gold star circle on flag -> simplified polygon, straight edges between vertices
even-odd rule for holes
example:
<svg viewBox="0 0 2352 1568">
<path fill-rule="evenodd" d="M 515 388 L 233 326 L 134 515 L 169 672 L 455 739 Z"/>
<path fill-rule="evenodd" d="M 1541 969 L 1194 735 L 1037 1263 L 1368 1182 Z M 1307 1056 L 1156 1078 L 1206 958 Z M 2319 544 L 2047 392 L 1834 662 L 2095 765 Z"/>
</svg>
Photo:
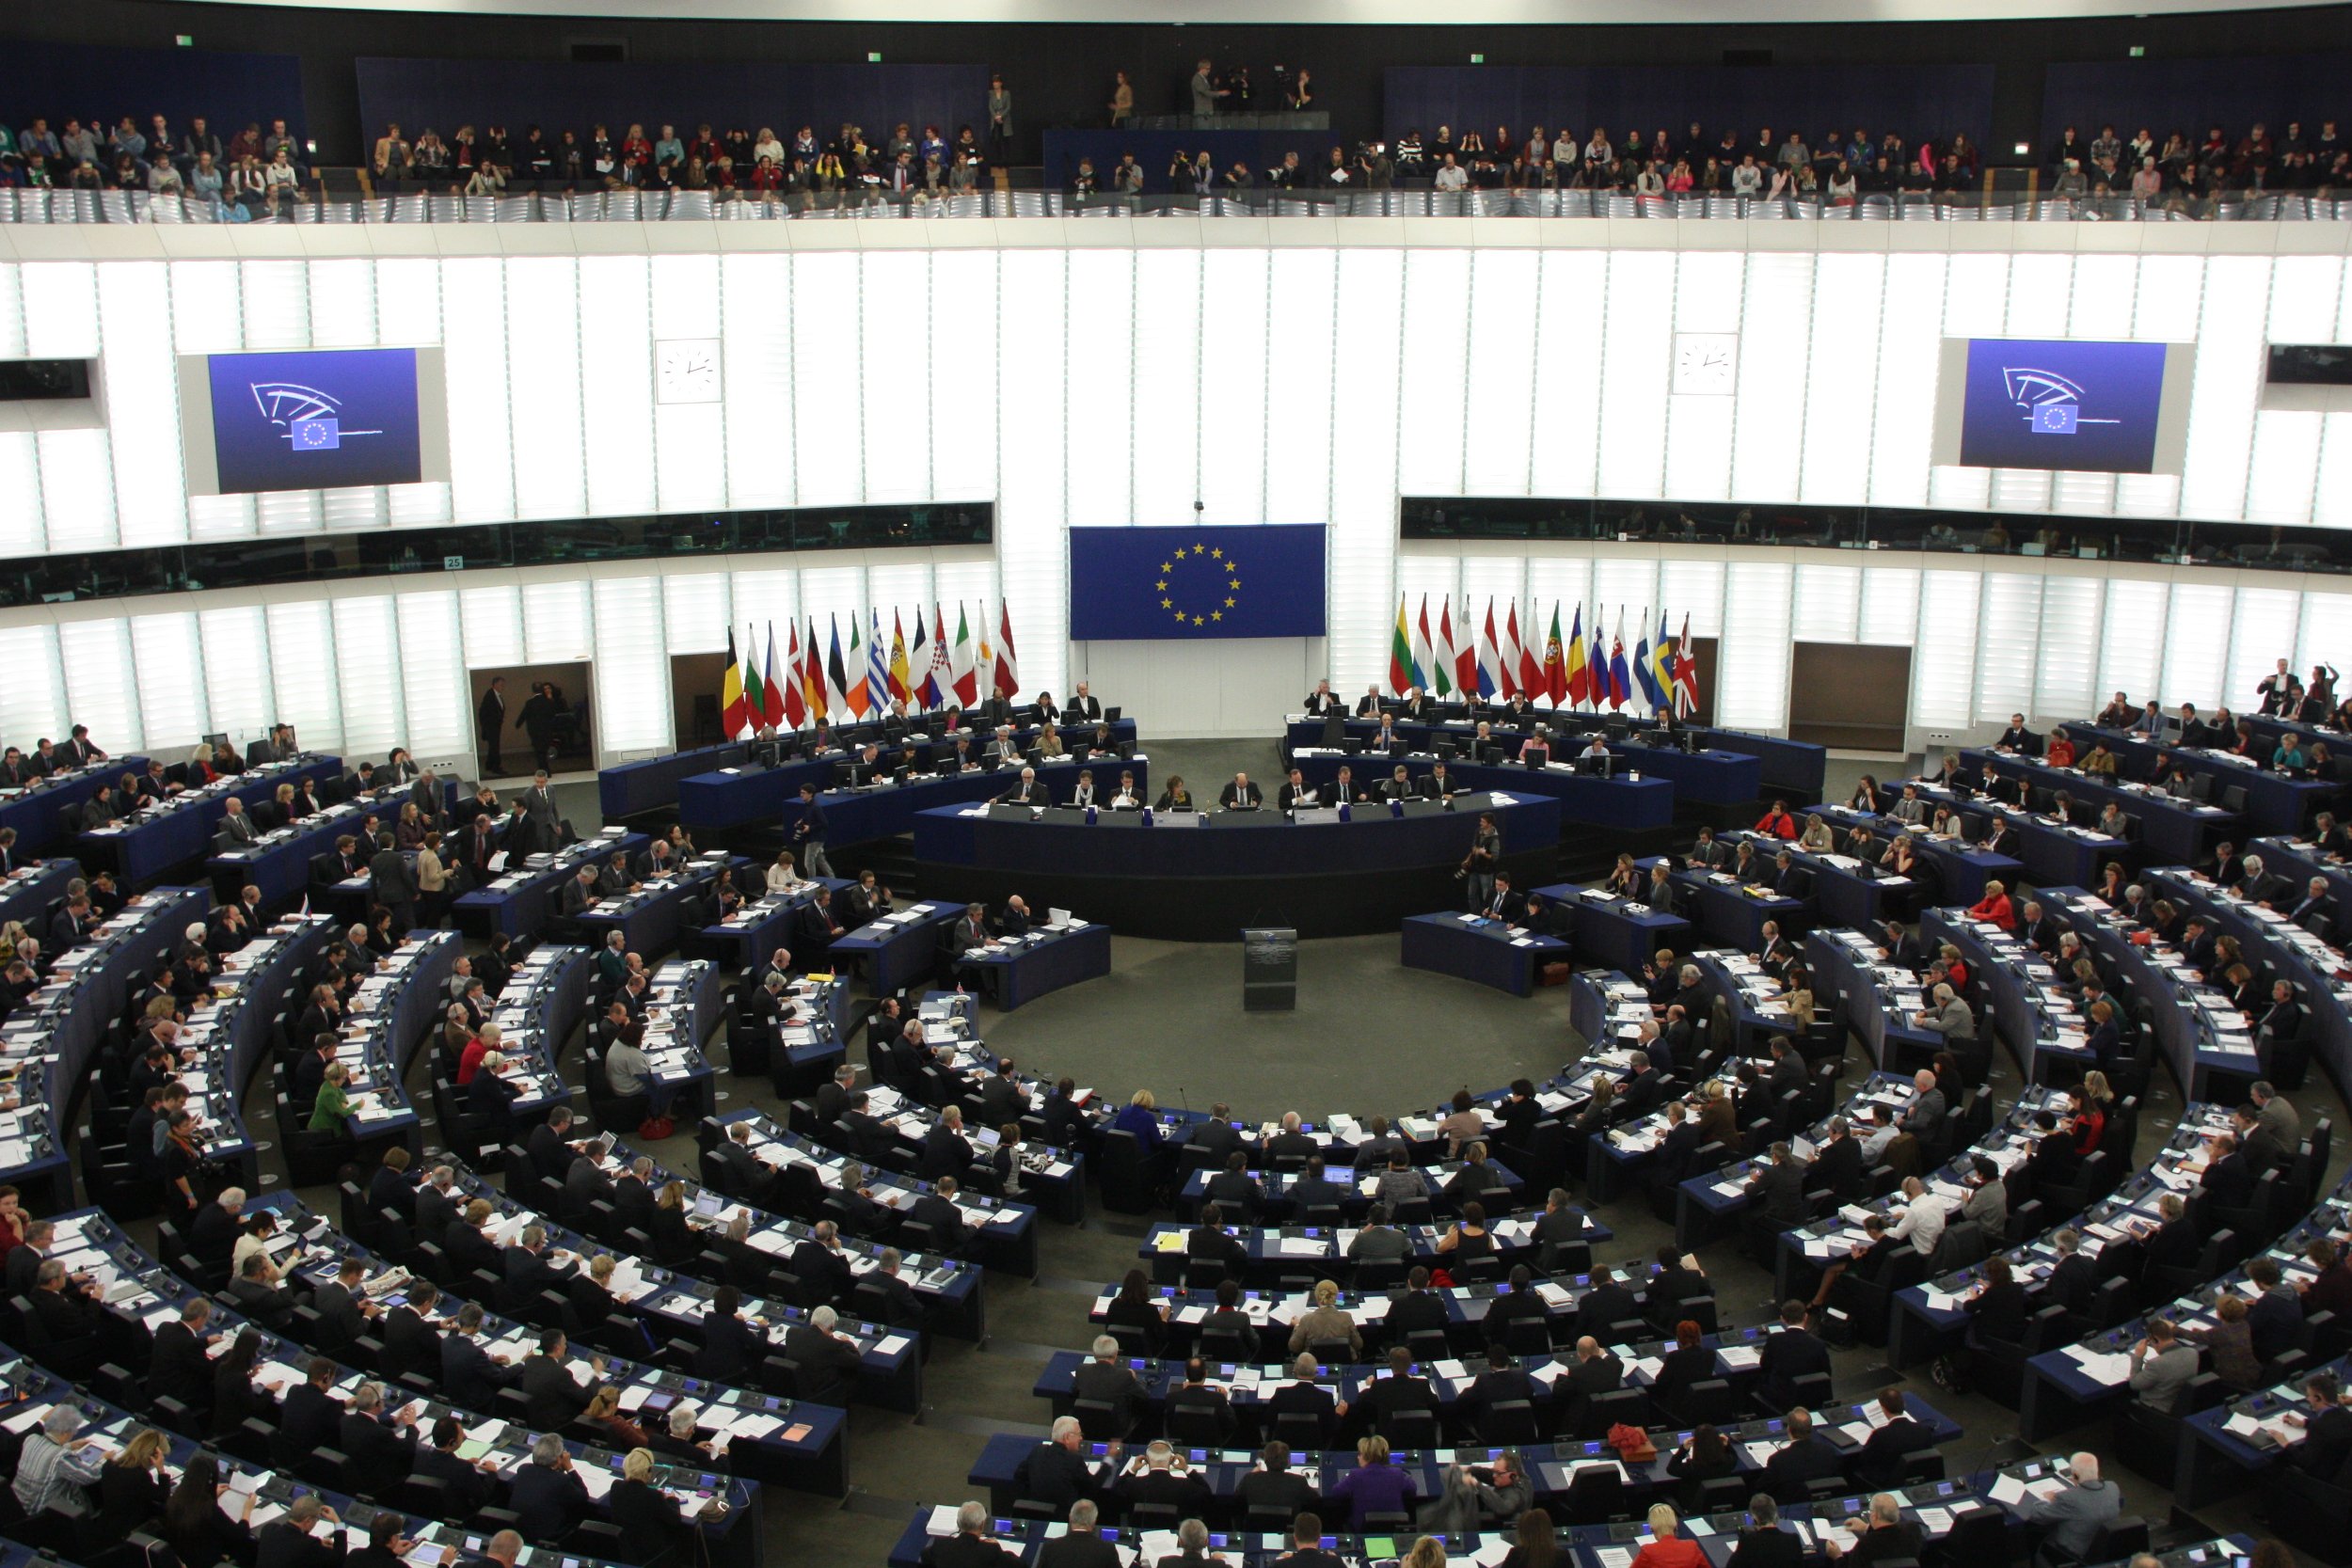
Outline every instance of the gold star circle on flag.
<svg viewBox="0 0 2352 1568">
<path fill-rule="evenodd" d="M 1152 585 L 1160 609 L 1170 611 L 1179 624 L 1200 628 L 1227 620 L 1227 611 L 1238 612 L 1241 583 L 1238 562 L 1227 557 L 1222 548 L 1199 541 L 1173 550 Z M 1212 576 L 1204 584 L 1187 578 L 1183 568 L 1189 562 L 1207 563 Z"/>
</svg>

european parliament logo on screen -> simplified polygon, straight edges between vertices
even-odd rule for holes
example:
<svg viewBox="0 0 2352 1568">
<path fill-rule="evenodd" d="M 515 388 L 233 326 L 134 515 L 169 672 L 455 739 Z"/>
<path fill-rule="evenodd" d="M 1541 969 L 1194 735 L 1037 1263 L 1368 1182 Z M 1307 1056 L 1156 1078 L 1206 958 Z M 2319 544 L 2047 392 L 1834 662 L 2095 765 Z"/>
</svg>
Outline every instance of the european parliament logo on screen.
<svg viewBox="0 0 2352 1568">
<path fill-rule="evenodd" d="M 1323 526 L 1282 525 L 1245 527 L 1076 527 L 1070 531 L 1070 635 L 1073 641 L 1178 640 L 1325 636 L 1325 532 Z"/>
<path fill-rule="evenodd" d="M 412 483 L 423 479 L 417 351 L 410 348 L 209 356 L 206 365 L 219 493 L 229 494 Z"/>
<path fill-rule="evenodd" d="M 1980 339 L 1968 342 L 1959 456 L 1961 466 L 2137 473 L 2153 472 L 2165 392 L 2169 345 L 2163 343 Z"/>
</svg>

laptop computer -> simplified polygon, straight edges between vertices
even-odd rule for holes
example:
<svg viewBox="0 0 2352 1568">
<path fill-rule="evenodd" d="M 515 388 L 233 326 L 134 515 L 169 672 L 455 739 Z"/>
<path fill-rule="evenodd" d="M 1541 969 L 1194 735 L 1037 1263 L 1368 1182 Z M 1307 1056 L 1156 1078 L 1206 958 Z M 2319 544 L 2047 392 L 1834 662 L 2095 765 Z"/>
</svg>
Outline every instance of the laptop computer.
<svg viewBox="0 0 2352 1568">
<path fill-rule="evenodd" d="M 716 1222 L 724 1210 L 725 1204 L 721 1196 L 707 1189 L 703 1189 L 697 1192 L 691 1216 L 699 1220 Z"/>
</svg>

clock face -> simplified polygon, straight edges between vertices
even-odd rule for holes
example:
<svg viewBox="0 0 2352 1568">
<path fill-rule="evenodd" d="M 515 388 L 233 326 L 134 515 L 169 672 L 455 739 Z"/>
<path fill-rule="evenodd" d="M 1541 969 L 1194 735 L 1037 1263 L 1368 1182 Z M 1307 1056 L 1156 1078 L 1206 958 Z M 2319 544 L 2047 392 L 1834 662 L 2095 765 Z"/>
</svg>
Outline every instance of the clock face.
<svg viewBox="0 0 2352 1568">
<path fill-rule="evenodd" d="M 722 399 L 720 343 L 717 339 L 666 340 L 656 344 L 656 380 L 657 401 L 661 404 L 713 404 Z"/>
<path fill-rule="evenodd" d="M 1736 388 L 1738 338 L 1736 334 L 1698 333 L 1677 333 L 1674 344 L 1672 392 L 1682 395 L 1731 395 Z"/>
</svg>

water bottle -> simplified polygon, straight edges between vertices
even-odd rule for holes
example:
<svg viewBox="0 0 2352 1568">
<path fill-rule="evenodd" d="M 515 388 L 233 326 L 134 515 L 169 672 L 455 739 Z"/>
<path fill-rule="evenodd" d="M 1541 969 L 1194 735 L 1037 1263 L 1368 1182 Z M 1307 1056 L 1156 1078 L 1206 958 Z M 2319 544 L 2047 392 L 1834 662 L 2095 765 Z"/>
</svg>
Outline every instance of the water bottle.
<svg viewBox="0 0 2352 1568">
<path fill-rule="evenodd" d="M 1086 808 L 1085 818 L 1087 825 L 1091 826 L 1095 825 L 1097 821 L 1097 808 L 1090 802 Z"/>
<path fill-rule="evenodd" d="M 1153 813 L 1152 807 L 1146 806 L 1140 809 L 1140 825 L 1145 828 L 1151 828 L 1153 823 Z"/>
</svg>

